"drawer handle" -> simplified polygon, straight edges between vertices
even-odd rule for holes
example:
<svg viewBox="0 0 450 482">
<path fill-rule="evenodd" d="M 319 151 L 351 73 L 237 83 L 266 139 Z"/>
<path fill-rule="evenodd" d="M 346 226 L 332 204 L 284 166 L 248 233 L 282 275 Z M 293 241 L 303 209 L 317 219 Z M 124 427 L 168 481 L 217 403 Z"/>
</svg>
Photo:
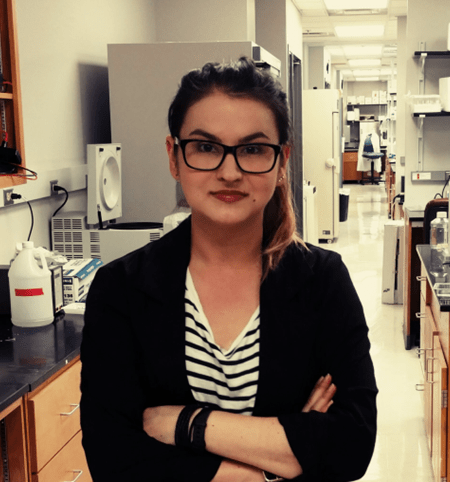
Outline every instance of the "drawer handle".
<svg viewBox="0 0 450 482">
<path fill-rule="evenodd" d="M 72 415 L 79 409 L 80 405 L 78 404 L 70 404 L 71 407 L 74 407 L 72 411 L 63 413 L 60 413 L 61 416 L 70 416 Z"/>
<path fill-rule="evenodd" d="M 73 470 L 74 475 L 75 474 L 78 474 L 73 480 L 69 481 L 63 481 L 66 482 L 75 482 L 82 476 L 83 472 L 82 470 Z"/>
<path fill-rule="evenodd" d="M 427 317 L 426 313 L 421 313 L 419 312 L 415 314 L 416 318 L 422 319 Z"/>
<path fill-rule="evenodd" d="M 416 384 L 415 387 L 416 391 L 424 391 L 424 384 Z"/>
<path fill-rule="evenodd" d="M 422 281 L 426 281 L 427 277 L 425 276 L 418 276 L 417 275 L 416 280 L 420 282 Z"/>
</svg>

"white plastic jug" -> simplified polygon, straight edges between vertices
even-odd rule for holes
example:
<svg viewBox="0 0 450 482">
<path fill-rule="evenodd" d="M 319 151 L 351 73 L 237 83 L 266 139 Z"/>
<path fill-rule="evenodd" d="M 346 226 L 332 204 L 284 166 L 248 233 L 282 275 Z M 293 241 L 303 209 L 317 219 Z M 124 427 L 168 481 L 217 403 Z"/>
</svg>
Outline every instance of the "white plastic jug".
<svg viewBox="0 0 450 482">
<path fill-rule="evenodd" d="M 51 274 L 46 262 L 45 257 L 41 254 L 42 269 L 38 264 L 34 256 L 34 242 L 27 241 L 23 243 L 23 249 L 13 261 L 8 273 L 9 280 L 10 292 L 12 323 L 17 326 L 24 327 L 38 327 L 47 325 L 53 322 L 54 318 L 52 297 L 51 278 Z"/>
</svg>

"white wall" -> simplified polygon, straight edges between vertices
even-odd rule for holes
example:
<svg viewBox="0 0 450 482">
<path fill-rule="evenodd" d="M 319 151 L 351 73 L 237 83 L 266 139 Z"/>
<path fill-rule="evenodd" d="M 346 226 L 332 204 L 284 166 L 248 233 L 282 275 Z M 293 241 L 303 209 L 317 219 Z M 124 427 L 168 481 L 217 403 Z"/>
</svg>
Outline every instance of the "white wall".
<svg viewBox="0 0 450 482">
<path fill-rule="evenodd" d="M 411 94 L 419 94 L 420 61 L 413 58 L 414 53 L 418 48 L 420 41 L 425 41 L 427 50 L 447 51 L 447 43 L 448 25 L 450 21 L 450 10 L 447 2 L 440 0 L 430 0 L 426 2 L 419 0 L 409 0 L 408 5 L 406 52 L 406 92 L 411 91 Z M 423 208 L 428 201 L 434 198 L 435 194 L 442 191 L 443 183 L 411 183 L 411 172 L 418 169 L 418 159 L 417 138 L 419 121 L 411 116 L 407 107 L 405 118 L 405 201 L 407 206 L 417 206 Z M 424 170 L 450 170 L 450 137 L 448 133 L 450 129 L 450 118 L 446 117 L 424 119 Z M 450 60 L 428 60 L 426 64 L 425 89 L 425 94 L 438 94 L 439 77 L 450 77 Z"/>
<path fill-rule="evenodd" d="M 397 28 L 398 41 L 397 44 L 398 49 L 397 56 L 397 109 L 396 132 L 396 186 L 395 193 L 401 193 L 401 177 L 405 175 L 405 167 L 401 162 L 401 158 L 405 158 L 405 150 L 406 146 L 405 137 L 406 107 L 405 99 L 406 89 L 406 68 L 408 55 L 406 38 L 407 32 L 407 17 L 398 17 Z"/>
<path fill-rule="evenodd" d="M 163 42 L 169 41 L 178 42 L 184 41 L 193 42 L 230 41 L 255 40 L 255 0 L 197 0 L 193 1 L 167 0 L 155 0 L 155 13 L 158 20 L 156 24 L 156 40 Z"/>
<path fill-rule="evenodd" d="M 301 14 L 297 8 L 294 4 L 292 0 L 286 0 L 286 18 L 287 38 L 287 42 L 290 51 L 300 59 L 304 58 L 303 57 L 303 41 L 302 34 L 303 34 Z"/>
<path fill-rule="evenodd" d="M 83 0 L 73 2 L 57 0 L 40 0 L 34 3 L 27 0 L 16 0 L 24 128 L 26 165 L 41 174 L 45 171 L 62 167 L 79 165 L 85 163 L 86 143 L 109 142 L 110 134 L 107 64 L 107 43 L 155 42 L 154 0 L 130 0 L 126 1 L 98 0 L 94 2 Z M 7 264 L 13 255 L 15 242 L 26 240 L 30 226 L 30 214 L 27 204 L 20 204 L 0 209 L 0 264 Z M 35 225 L 31 239 L 35 244 L 50 247 L 49 230 L 49 219 L 64 197 L 32 202 L 35 219 Z M 86 197 L 85 190 L 71 194 L 66 210 L 85 209 Z"/>
</svg>

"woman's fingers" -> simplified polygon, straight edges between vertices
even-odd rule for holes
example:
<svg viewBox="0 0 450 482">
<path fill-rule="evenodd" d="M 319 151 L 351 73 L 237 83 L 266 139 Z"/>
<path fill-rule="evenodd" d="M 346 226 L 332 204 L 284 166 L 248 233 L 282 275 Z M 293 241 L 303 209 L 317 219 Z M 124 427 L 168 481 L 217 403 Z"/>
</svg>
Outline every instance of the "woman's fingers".
<svg viewBox="0 0 450 482">
<path fill-rule="evenodd" d="M 328 375 L 319 379 L 314 388 L 308 400 L 303 409 L 303 412 L 308 412 L 312 410 L 318 411 L 324 413 L 326 412 L 332 403 L 332 399 L 336 391 L 336 386 L 332 382 L 332 377 L 328 373 Z"/>
</svg>

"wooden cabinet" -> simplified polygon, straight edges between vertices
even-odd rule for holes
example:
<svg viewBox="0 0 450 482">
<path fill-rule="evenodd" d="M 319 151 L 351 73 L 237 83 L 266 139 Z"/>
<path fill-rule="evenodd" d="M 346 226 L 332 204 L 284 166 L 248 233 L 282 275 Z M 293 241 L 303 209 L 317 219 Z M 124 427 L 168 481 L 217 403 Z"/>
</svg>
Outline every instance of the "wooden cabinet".
<svg viewBox="0 0 450 482">
<path fill-rule="evenodd" d="M 357 171 L 358 157 L 358 151 L 346 151 L 343 155 L 343 181 L 361 181 L 363 172 Z"/>
<path fill-rule="evenodd" d="M 92 482 L 81 442 L 82 435 L 80 425 L 79 404 L 81 396 L 80 383 L 81 362 L 78 357 L 31 392 L 27 393 L 2 412 L 0 412 L 0 445 L 7 455 L 6 465 L 7 473 L 3 472 L 3 464 L 0 462 L 0 481 L 21 482 Z"/>
<path fill-rule="evenodd" d="M 422 264 L 422 273 L 419 279 L 421 287 L 420 300 L 421 306 L 420 315 L 420 358 L 424 381 L 424 416 L 428 445 L 432 463 L 435 481 L 440 482 L 447 478 L 449 470 L 448 456 L 447 451 L 450 447 L 448 437 L 448 373 L 449 337 L 448 326 L 450 319 L 449 312 L 440 312 L 440 307 L 436 297 L 432 292 L 427 280 L 426 271 Z"/>
<path fill-rule="evenodd" d="M 53 378 L 27 395 L 26 405 L 28 416 L 30 466 L 33 482 L 52 482 L 57 480 L 87 482 L 91 480 L 81 444 L 81 434 L 79 406 L 81 396 L 80 385 L 81 362 L 78 360 L 59 373 Z M 55 474 L 61 474 L 60 478 Z"/>
<path fill-rule="evenodd" d="M 395 173 L 390 162 L 388 161 L 386 162 L 385 177 L 385 184 L 387 197 L 388 207 L 388 217 L 393 218 L 394 211 L 393 200 L 395 196 L 395 179 L 396 181 Z"/>
</svg>

